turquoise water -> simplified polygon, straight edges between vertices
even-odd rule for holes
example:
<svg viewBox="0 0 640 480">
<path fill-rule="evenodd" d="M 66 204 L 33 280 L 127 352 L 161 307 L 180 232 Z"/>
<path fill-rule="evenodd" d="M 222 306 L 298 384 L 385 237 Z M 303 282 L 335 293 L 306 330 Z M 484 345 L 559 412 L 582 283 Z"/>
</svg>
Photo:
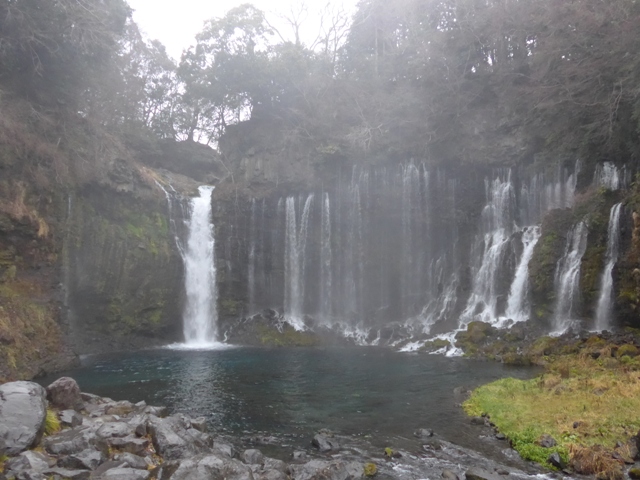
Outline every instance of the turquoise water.
<svg viewBox="0 0 640 480">
<path fill-rule="evenodd" d="M 82 390 L 118 400 L 145 401 L 149 404 L 166 405 L 174 412 L 181 412 L 194 416 L 206 416 L 213 431 L 236 434 L 265 433 L 304 438 L 323 427 L 345 435 L 370 435 L 384 443 L 393 439 L 410 438 L 416 427 L 431 428 L 447 440 L 469 447 L 477 446 L 478 429 L 470 425 L 459 404 L 464 398 L 453 393 L 456 387 L 473 387 L 505 376 L 530 377 L 534 370 L 509 367 L 497 363 L 419 354 L 409 354 L 374 348 L 232 348 L 212 351 L 181 351 L 166 349 L 88 358 L 82 368 L 62 373 L 76 378 Z M 41 383 L 46 384 L 54 378 L 44 378 Z"/>
</svg>

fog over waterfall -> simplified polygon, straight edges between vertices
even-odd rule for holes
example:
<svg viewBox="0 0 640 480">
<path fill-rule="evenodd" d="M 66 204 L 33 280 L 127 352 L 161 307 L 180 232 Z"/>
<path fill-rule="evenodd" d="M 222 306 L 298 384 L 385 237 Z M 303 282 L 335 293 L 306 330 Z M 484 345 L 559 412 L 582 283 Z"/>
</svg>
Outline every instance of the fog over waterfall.
<svg viewBox="0 0 640 480">
<path fill-rule="evenodd" d="M 283 314 L 283 320 L 298 329 L 330 328 L 363 344 L 393 343 L 455 331 L 476 319 L 502 328 L 531 318 L 529 263 L 541 234 L 540 224 L 546 212 L 573 206 L 580 161 L 566 168 L 559 168 L 555 173 L 520 176 L 508 169 L 500 169 L 471 181 L 438 169 L 430 169 L 421 164 L 408 163 L 398 168 L 355 168 L 321 190 L 251 200 L 247 224 L 233 223 L 217 230 L 219 246 L 217 254 L 224 258 L 225 277 L 233 275 L 237 265 L 246 261 L 246 272 L 237 272 L 245 287 L 247 300 L 240 315 L 249 316 L 271 308 Z M 572 316 L 578 311 L 577 283 L 589 225 L 577 220 L 567 238 L 564 257 L 558 264 L 556 274 L 557 303 L 550 331 L 563 331 L 571 325 Z M 623 185 L 623 174 L 610 164 L 598 167 L 593 184 L 599 188 L 616 189 Z M 483 202 L 476 218 L 460 218 L 463 200 L 474 196 Z"/>
</svg>

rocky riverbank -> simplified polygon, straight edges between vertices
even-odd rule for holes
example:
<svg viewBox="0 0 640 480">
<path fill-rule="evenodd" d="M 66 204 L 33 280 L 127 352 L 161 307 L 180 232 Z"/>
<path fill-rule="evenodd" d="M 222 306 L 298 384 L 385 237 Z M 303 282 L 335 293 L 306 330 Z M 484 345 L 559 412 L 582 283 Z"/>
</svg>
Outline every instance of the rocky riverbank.
<svg viewBox="0 0 640 480">
<path fill-rule="evenodd" d="M 504 464 L 490 460 L 479 454 L 444 441 L 427 429 L 417 429 L 412 447 L 379 449 L 363 438 L 347 437 L 321 432 L 310 438 L 306 448 L 281 445 L 274 449 L 277 438 L 268 436 L 237 438 L 207 432 L 206 418 L 191 418 L 182 414 L 171 414 L 166 408 L 109 399 L 81 392 L 74 379 L 63 377 L 45 388 L 32 382 L 11 382 L 0 386 L 0 479 L 34 480 L 55 479 L 107 479 L 130 480 L 162 479 L 311 480 L 344 480 L 370 477 L 407 479 L 438 478 L 473 480 L 523 479 L 541 472 L 534 465 L 522 461 L 504 444 Z M 487 441 L 497 442 L 486 426 L 479 426 L 479 432 L 487 436 Z M 273 454 L 275 458 L 265 455 L 260 449 Z"/>
</svg>

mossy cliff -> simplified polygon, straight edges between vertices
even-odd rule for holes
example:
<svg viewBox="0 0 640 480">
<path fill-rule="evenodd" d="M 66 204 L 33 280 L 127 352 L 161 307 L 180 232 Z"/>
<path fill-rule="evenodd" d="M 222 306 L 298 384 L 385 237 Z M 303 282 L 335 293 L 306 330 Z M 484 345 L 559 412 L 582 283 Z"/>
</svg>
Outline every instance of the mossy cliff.
<svg viewBox="0 0 640 480">
<path fill-rule="evenodd" d="M 0 381 L 30 378 L 40 373 L 63 368 L 77 362 L 77 354 L 132 348 L 179 340 L 181 327 L 182 264 L 169 223 L 167 199 L 159 184 L 171 185 L 186 196 L 195 192 L 200 181 L 175 173 L 157 170 L 142 162 L 156 156 L 163 158 L 171 154 L 162 151 L 167 146 L 152 142 L 144 148 L 124 144 L 121 139 L 82 119 L 63 117 L 59 112 L 37 111 L 28 103 L 4 95 L 0 101 L 3 113 L 0 117 Z M 215 162 L 215 156 L 204 146 L 192 147 L 181 146 L 182 157 L 195 156 L 199 162 Z M 185 160 L 185 170 L 192 165 Z"/>
<path fill-rule="evenodd" d="M 182 263 L 175 246 L 166 211 L 166 202 L 160 191 L 157 200 L 136 198 L 129 194 L 115 195 L 107 189 L 94 189 L 69 198 L 68 233 L 65 244 L 68 290 L 67 303 L 72 343 L 76 352 L 83 353 L 149 344 L 179 337 L 182 279 Z"/>
<path fill-rule="evenodd" d="M 551 210 L 543 219 L 540 238 L 536 246 L 529 267 L 529 276 L 533 308 L 532 317 L 544 324 L 549 324 L 557 300 L 555 280 L 557 265 L 565 252 L 568 236 L 572 228 L 580 221 L 586 222 L 588 232 L 586 249 L 580 264 L 580 297 L 574 307 L 574 312 L 579 318 L 594 319 L 600 287 L 601 275 L 605 265 L 608 236 L 608 225 L 611 208 L 619 201 L 628 202 L 629 193 L 594 187 L 590 187 L 577 195 L 575 204 L 572 208 Z M 626 252 L 628 243 L 627 238 L 628 229 L 622 221 L 621 252 Z M 619 323 L 637 325 L 639 321 L 628 316 Z M 615 290 L 620 288 L 617 273 L 621 270 L 619 266 L 614 272 Z M 615 304 L 616 310 L 621 310 L 624 300 L 618 295 Z M 585 327 L 591 327 L 590 323 L 585 323 Z"/>
</svg>

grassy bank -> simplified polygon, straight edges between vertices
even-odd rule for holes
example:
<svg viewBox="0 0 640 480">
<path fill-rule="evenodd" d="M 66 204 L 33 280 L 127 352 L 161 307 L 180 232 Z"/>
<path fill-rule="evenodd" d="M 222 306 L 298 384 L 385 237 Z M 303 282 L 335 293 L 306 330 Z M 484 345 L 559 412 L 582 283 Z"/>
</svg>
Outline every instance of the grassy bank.
<svg viewBox="0 0 640 480">
<path fill-rule="evenodd" d="M 632 345 L 610 345 L 598 339 L 592 342 L 591 348 L 583 348 L 577 353 L 547 357 L 545 374 L 531 380 L 502 379 L 476 389 L 463 405 L 469 415 L 488 415 L 499 431 L 506 435 L 523 458 L 551 466 L 548 462 L 550 454 L 556 451 L 567 465 L 577 473 L 596 474 L 599 478 L 614 479 L 622 478 L 625 461 L 631 464 L 637 452 L 634 436 L 640 428 L 640 362 L 637 357 L 638 349 Z M 556 441 L 556 446 L 545 448 L 539 444 L 544 435 L 550 435 Z"/>
</svg>

